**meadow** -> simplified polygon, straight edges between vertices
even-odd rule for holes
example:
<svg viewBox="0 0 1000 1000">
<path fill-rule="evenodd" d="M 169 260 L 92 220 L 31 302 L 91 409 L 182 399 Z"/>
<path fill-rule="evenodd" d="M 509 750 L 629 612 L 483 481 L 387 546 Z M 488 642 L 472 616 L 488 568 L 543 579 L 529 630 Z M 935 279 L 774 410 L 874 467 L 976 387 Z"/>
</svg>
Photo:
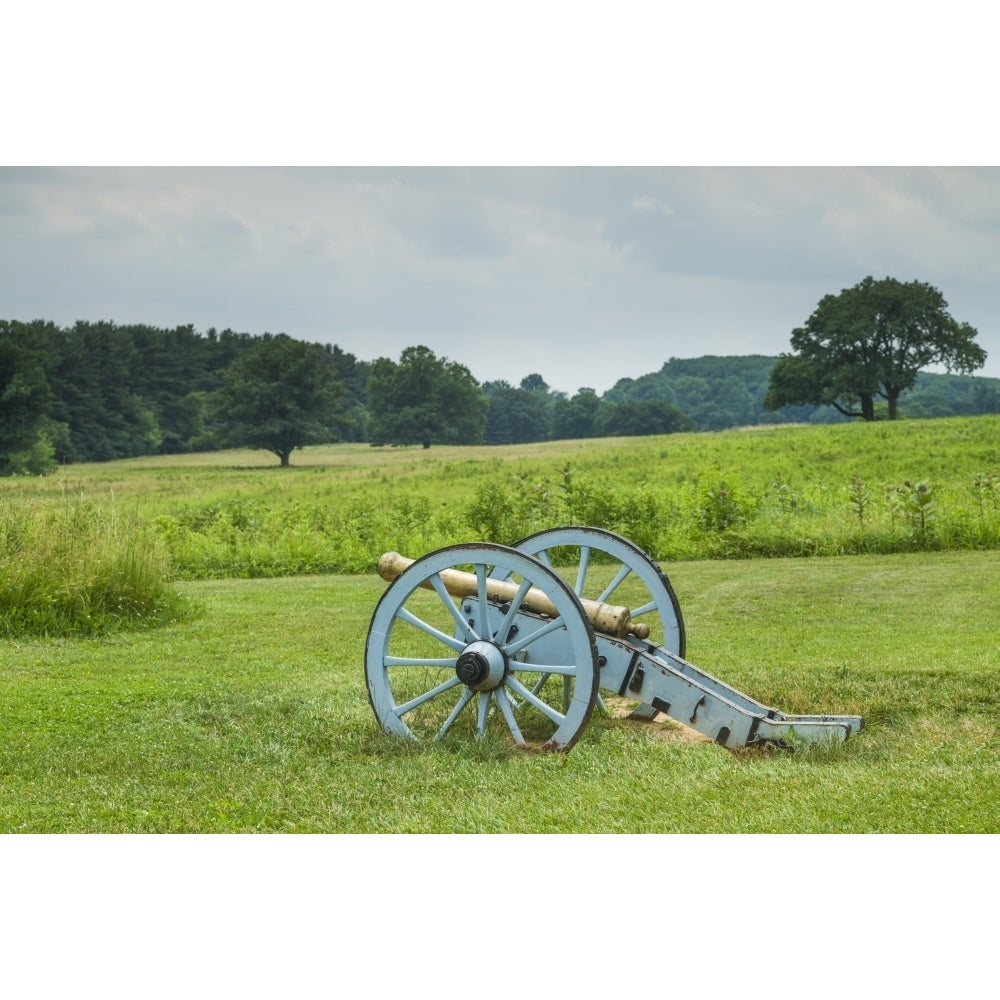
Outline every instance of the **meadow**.
<svg viewBox="0 0 1000 1000">
<path fill-rule="evenodd" d="M 64 468 L 52 477 L 0 482 L 0 662 L 5 736 L 0 753 L 0 830 L 7 832 L 652 833 L 997 832 L 1000 795 L 1000 537 L 998 503 L 1000 418 L 982 417 L 872 425 L 764 428 L 708 434 L 474 449 L 309 448 L 282 471 L 260 452 L 170 456 Z M 363 668 L 366 629 L 384 585 L 372 568 L 386 548 L 416 556 L 438 545 L 474 540 L 510 542 L 538 528 L 571 522 L 596 524 L 630 536 L 659 559 L 681 601 L 691 661 L 760 700 L 786 711 L 862 714 L 867 727 L 845 744 L 798 750 L 725 750 L 670 721 L 633 723 L 611 699 L 568 754 L 526 754 L 496 743 L 409 744 L 381 734 L 368 704 Z M 23 613 L 30 603 L 49 609 L 34 621 Z"/>
<path fill-rule="evenodd" d="M 370 573 L 380 553 L 391 548 L 414 556 L 444 545 L 474 540 L 511 544 L 534 531 L 559 524 L 588 524 L 617 531 L 660 560 L 862 554 L 1000 548 L 1000 416 L 864 424 L 760 427 L 726 432 L 472 448 L 375 448 L 365 445 L 313 447 L 293 453 L 293 467 L 279 470 L 264 451 L 154 457 L 61 468 L 53 477 L 0 479 L 0 508 L 35 511 L 61 507 L 68 521 L 81 502 L 120 518 L 139 518 L 151 531 L 147 544 L 161 544 L 175 579 L 287 576 L 320 573 Z"/>
</svg>

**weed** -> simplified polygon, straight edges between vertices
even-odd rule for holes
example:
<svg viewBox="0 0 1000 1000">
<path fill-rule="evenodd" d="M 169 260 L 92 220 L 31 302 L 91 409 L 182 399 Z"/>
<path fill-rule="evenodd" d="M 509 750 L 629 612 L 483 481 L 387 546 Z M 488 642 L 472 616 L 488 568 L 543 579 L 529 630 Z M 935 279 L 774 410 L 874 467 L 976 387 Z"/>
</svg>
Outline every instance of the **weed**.
<svg viewBox="0 0 1000 1000">
<path fill-rule="evenodd" d="M 754 505 L 750 498 L 741 491 L 738 484 L 733 476 L 723 476 L 717 468 L 705 469 L 699 478 L 698 499 L 701 524 L 705 532 L 718 533 L 737 527 L 750 518 Z"/>
<path fill-rule="evenodd" d="M 977 474 L 972 481 L 972 491 L 978 506 L 980 517 L 984 522 L 996 519 L 1000 506 L 1000 473 L 996 468 L 990 471 Z"/>
<path fill-rule="evenodd" d="M 870 491 L 858 473 L 854 472 L 851 484 L 846 488 L 851 509 L 858 520 L 860 530 L 863 532 L 871 501 Z"/>
<path fill-rule="evenodd" d="M 901 516 L 918 548 L 924 549 L 932 539 L 936 521 L 935 502 L 932 488 L 928 482 L 922 480 L 915 483 L 907 480 L 892 492 L 891 499 L 894 508 Z"/>
</svg>

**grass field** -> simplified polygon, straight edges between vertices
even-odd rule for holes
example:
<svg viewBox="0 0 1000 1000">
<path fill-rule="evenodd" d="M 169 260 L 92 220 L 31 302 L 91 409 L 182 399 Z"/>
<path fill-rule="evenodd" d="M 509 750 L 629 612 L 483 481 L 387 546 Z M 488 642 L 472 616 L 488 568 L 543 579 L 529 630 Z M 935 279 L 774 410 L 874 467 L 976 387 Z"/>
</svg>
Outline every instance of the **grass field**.
<svg viewBox="0 0 1000 1000">
<path fill-rule="evenodd" d="M 66 468 L 50 478 L 0 480 L 0 669 L 4 737 L 0 750 L 0 830 L 7 832 L 663 833 L 670 832 L 997 832 L 1000 827 L 1000 473 L 1000 417 L 867 426 L 783 427 L 659 438 L 471 449 L 377 449 L 353 445 L 305 450 L 283 471 L 260 453 L 171 456 Z M 689 660 L 754 698 L 790 713 L 863 714 L 868 727 L 844 746 L 792 752 L 727 751 L 670 722 L 644 724 L 598 712 L 568 755 L 523 754 L 494 743 L 404 745 L 380 732 L 366 697 L 363 653 L 371 613 L 385 586 L 373 569 L 385 548 L 417 555 L 453 541 L 511 541 L 535 529 L 576 521 L 618 530 L 658 555 L 678 595 L 687 627 Z M 777 558 L 751 558 L 761 547 Z"/>
<path fill-rule="evenodd" d="M 688 623 L 688 659 L 748 693 L 785 711 L 863 713 L 868 728 L 843 747 L 794 753 L 731 751 L 694 739 L 670 723 L 642 724 L 597 715 L 569 754 L 527 756 L 490 745 L 406 746 L 381 734 L 366 699 L 362 652 L 371 612 L 385 584 L 373 575 L 194 582 L 182 588 L 202 609 L 193 621 L 148 631 L 93 639 L 6 640 L 1 645 L 5 735 L 0 756 L 0 828 L 6 832 L 597 832 L 814 832 L 998 832 L 1000 781 L 998 612 L 1000 605 L 1000 555 L 962 552 L 801 560 L 693 561 L 667 567 Z"/>
<path fill-rule="evenodd" d="M 310 448 L 294 453 L 292 468 L 282 470 L 261 451 L 158 457 L 64 468 L 50 478 L 0 480 L 0 514 L 6 504 L 39 508 L 87 503 L 145 520 L 160 541 L 177 577 L 190 579 L 370 572 L 377 555 L 390 548 L 416 555 L 444 545 L 473 540 L 510 544 L 536 530 L 559 524 L 588 524 L 620 532 L 658 559 L 751 558 L 1000 548 L 1000 416 L 871 424 L 763 427 L 717 433 L 548 443 L 507 447 L 400 449 L 347 445 Z"/>
</svg>

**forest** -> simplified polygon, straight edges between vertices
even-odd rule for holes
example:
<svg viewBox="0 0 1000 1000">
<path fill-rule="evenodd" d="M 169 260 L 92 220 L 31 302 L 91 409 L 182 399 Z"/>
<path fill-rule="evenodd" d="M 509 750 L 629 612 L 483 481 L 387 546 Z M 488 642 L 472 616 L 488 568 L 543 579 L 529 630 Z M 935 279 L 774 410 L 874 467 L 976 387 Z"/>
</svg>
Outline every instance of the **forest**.
<svg viewBox="0 0 1000 1000">
<path fill-rule="evenodd" d="M 258 446 L 257 440 L 233 437 L 233 395 L 260 393 L 260 384 L 245 382 L 253 355 L 306 346 L 282 334 L 251 334 L 211 328 L 202 333 L 187 325 L 173 328 L 80 321 L 68 328 L 46 321 L 0 320 L 0 474 L 46 472 L 57 464 L 215 450 L 239 444 Z M 396 426 L 420 427 L 422 443 L 515 444 L 553 440 L 646 435 L 781 423 L 838 423 L 849 419 L 830 406 L 787 406 L 769 412 L 763 405 L 770 374 L 779 359 L 760 355 L 728 357 L 669 358 L 658 371 L 619 381 L 602 395 L 585 386 L 572 396 L 552 390 L 541 373 L 526 373 L 517 387 L 503 381 L 478 383 L 462 363 L 435 358 L 427 348 L 407 348 L 399 365 L 387 359 L 363 360 L 331 344 L 311 344 L 311 356 L 335 391 L 325 393 L 323 414 L 313 413 L 308 434 L 296 443 L 367 442 L 374 444 L 416 444 L 386 430 L 393 415 Z M 921 372 L 913 388 L 901 396 L 900 410 L 903 417 L 965 416 L 1000 412 L 1000 379 Z M 261 423 L 280 418 L 296 387 L 284 382 L 279 353 L 271 366 L 273 391 L 251 419 Z M 407 410 L 388 415 L 384 387 L 391 384 L 400 399 L 413 394 Z M 469 390 L 476 397 L 460 408 L 446 406 L 449 393 Z M 456 410 L 482 414 L 456 427 Z M 448 391 L 428 391 L 429 384 Z"/>
</svg>

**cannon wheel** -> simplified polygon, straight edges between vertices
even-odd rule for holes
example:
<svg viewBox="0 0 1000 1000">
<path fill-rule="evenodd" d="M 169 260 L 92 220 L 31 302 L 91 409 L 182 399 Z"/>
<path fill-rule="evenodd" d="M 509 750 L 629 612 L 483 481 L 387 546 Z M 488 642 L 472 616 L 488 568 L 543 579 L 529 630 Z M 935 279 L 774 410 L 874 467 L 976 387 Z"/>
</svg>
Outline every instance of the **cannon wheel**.
<svg viewBox="0 0 1000 1000">
<path fill-rule="evenodd" d="M 552 568 L 554 562 L 575 568 L 574 592 L 581 598 L 630 606 L 632 621 L 645 621 L 651 625 L 650 641 L 684 659 L 686 636 L 679 602 L 668 579 L 648 554 L 628 540 L 612 532 L 592 527 L 568 526 L 540 531 L 518 542 L 515 547 Z M 656 714 L 654 707 L 642 704 L 631 715 L 638 719 L 652 719 Z M 594 552 L 602 554 L 598 559 L 592 559 Z M 621 599 L 627 591 L 629 600 Z"/>
<path fill-rule="evenodd" d="M 369 700 L 385 732 L 419 740 L 497 737 L 527 748 L 553 750 L 570 749 L 586 725 L 596 702 L 599 679 L 598 655 L 592 627 L 575 593 L 554 571 L 524 553 L 511 548 L 483 543 L 442 548 L 415 561 L 386 589 L 373 614 L 366 645 L 365 668 Z M 539 589 L 559 612 L 555 618 L 521 616 L 518 628 L 512 626 L 528 587 Z M 458 598 L 448 594 L 440 573 L 454 568 L 475 576 L 475 595 Z M 517 594 L 502 605 L 487 596 L 487 578 L 517 582 Z"/>
</svg>

